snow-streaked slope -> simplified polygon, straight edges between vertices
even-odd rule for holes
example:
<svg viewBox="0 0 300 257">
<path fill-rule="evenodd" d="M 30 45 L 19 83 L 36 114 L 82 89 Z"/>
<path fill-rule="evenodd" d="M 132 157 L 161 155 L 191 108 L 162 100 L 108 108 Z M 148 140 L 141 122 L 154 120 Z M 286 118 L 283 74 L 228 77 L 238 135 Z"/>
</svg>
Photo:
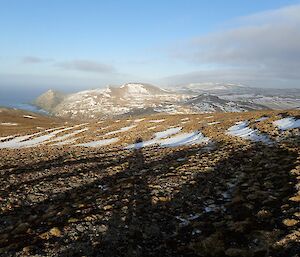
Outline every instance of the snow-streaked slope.
<svg viewBox="0 0 300 257">
<path fill-rule="evenodd" d="M 199 144 L 205 143 L 209 141 L 209 138 L 203 136 L 202 132 L 196 131 L 188 133 L 182 133 L 178 134 L 182 129 L 182 127 L 176 127 L 174 128 L 170 128 L 166 130 L 160 132 L 156 132 L 153 137 L 152 139 L 145 141 L 137 142 L 128 146 L 124 148 L 127 149 L 138 149 L 149 146 L 157 145 L 161 147 L 173 147 L 186 145 Z"/>
<path fill-rule="evenodd" d="M 2 142 L 0 142 L 0 149 L 6 149 L 4 148 L 12 149 L 25 148 L 30 147 L 34 147 L 53 141 L 51 140 L 55 141 L 57 140 L 53 140 L 58 134 L 66 131 L 71 130 L 82 125 L 76 125 L 78 126 L 63 128 L 58 128 L 50 129 L 32 134 L 21 136 L 14 137 L 13 139 Z M 61 137 L 64 138 L 64 136 Z"/>
<path fill-rule="evenodd" d="M 148 84 L 136 83 L 129 83 L 118 87 L 109 86 L 104 89 L 87 90 L 65 96 L 62 101 L 52 108 L 51 112 L 58 116 L 64 117 L 81 118 L 79 117 L 87 118 L 110 117 L 127 114 L 136 114 L 136 112 L 142 112 L 146 110 L 151 113 L 154 113 L 160 110 L 163 111 L 172 107 L 172 112 L 178 108 L 175 103 L 177 103 L 186 97 L 186 96 L 162 89 Z"/>
<path fill-rule="evenodd" d="M 88 128 L 84 128 L 82 129 L 76 130 L 70 133 L 64 134 L 66 135 L 59 136 L 55 138 L 52 140 L 50 141 L 53 142 L 56 144 L 62 145 L 66 143 L 66 142 L 70 142 L 71 139 L 70 138 L 74 137 L 79 134 L 88 130 Z M 72 139 L 71 143 L 73 141 Z M 63 142 L 60 142 L 61 141 Z"/>
</svg>

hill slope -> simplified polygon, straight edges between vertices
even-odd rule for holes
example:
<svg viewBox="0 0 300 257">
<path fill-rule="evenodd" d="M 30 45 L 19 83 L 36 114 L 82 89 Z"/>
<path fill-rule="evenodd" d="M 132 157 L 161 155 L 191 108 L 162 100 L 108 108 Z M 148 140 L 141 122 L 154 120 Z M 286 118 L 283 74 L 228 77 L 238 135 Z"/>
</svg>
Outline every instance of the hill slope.
<svg viewBox="0 0 300 257">
<path fill-rule="evenodd" d="M 50 112 L 66 98 L 66 95 L 60 92 L 52 90 L 48 90 L 48 91 L 41 95 L 33 101 L 33 104 L 49 112 Z"/>
<path fill-rule="evenodd" d="M 265 111 L 238 113 L 222 113 L 187 115 L 166 115 L 142 116 L 129 119 L 98 121 L 83 123 L 61 120 L 22 112 L 0 109 L 0 172 L 1 176 L 0 205 L 0 253 L 6 256 L 36 255 L 59 256 L 127 256 L 132 255 L 165 256 L 295 256 L 299 251 L 299 204 L 300 186 L 299 110 L 285 112 Z"/>
<path fill-rule="evenodd" d="M 56 116 L 68 118 L 83 119 L 103 119 L 108 118 L 130 116 L 140 114 L 151 114 L 160 113 L 171 114 L 218 112 L 240 112 L 252 110 L 273 109 L 294 109 L 299 107 L 300 95 L 300 91 L 295 89 L 293 90 L 265 89 L 251 88 L 240 85 L 221 83 L 196 83 L 176 88 L 176 91 L 166 90 L 152 85 L 140 83 L 128 83 L 118 87 L 109 86 L 104 89 L 87 90 L 67 95 L 60 94 L 51 90 L 42 95 L 33 102 L 38 106 L 45 109 Z"/>
</svg>

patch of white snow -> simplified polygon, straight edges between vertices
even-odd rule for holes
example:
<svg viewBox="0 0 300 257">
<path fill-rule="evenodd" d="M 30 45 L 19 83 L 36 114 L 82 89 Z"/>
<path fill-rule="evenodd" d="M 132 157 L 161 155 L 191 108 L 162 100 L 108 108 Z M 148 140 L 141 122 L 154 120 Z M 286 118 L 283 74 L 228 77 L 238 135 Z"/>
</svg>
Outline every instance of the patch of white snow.
<svg viewBox="0 0 300 257">
<path fill-rule="evenodd" d="M 76 146 L 92 147 L 96 147 L 105 146 L 116 142 L 120 139 L 116 138 L 111 138 L 109 139 L 104 139 L 96 141 L 86 142 L 88 143 L 77 144 Z"/>
<path fill-rule="evenodd" d="M 244 139 L 246 139 L 257 142 L 261 142 L 269 144 L 271 141 L 269 137 L 265 135 L 260 134 L 258 130 L 255 130 L 249 127 L 248 128 L 249 122 L 247 121 L 242 121 L 237 123 L 228 129 L 227 134 L 234 136 L 240 137 Z"/>
<path fill-rule="evenodd" d="M 293 117 L 287 117 L 273 122 L 273 124 L 279 128 L 281 130 L 286 130 L 290 129 L 299 128 L 300 126 L 300 119 L 296 119 Z"/>
</svg>

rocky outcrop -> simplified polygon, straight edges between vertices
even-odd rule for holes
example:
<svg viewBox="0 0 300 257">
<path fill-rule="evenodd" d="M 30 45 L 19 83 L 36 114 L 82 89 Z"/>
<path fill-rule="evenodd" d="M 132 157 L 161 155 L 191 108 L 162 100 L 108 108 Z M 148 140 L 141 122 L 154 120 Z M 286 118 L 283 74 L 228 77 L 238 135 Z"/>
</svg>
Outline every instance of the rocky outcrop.
<svg viewBox="0 0 300 257">
<path fill-rule="evenodd" d="M 56 106 L 57 107 L 66 97 L 67 96 L 63 93 L 56 91 L 52 90 L 48 90 L 48 91 L 41 95 L 33 101 L 33 104 L 51 113 L 54 112 Z"/>
</svg>

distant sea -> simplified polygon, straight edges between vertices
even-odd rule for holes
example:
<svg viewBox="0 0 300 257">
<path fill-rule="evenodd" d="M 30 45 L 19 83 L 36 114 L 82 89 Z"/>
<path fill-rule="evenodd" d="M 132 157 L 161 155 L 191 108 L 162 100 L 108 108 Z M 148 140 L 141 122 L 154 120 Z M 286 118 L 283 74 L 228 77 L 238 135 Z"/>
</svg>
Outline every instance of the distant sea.
<svg viewBox="0 0 300 257">
<path fill-rule="evenodd" d="M 16 102 L 8 101 L 4 101 L 0 99 L 0 106 L 5 107 L 14 108 L 23 110 L 33 112 L 45 114 L 48 114 L 48 112 L 33 105 L 29 103 Z"/>
<path fill-rule="evenodd" d="M 12 108 L 15 108 L 27 111 L 35 112 L 40 113 L 47 114 L 47 112 L 31 104 L 31 101 L 41 94 L 43 89 L 42 89 L 38 91 L 31 88 L 21 87 L 10 86 L 6 86 L 0 85 L 0 106 Z"/>
</svg>

